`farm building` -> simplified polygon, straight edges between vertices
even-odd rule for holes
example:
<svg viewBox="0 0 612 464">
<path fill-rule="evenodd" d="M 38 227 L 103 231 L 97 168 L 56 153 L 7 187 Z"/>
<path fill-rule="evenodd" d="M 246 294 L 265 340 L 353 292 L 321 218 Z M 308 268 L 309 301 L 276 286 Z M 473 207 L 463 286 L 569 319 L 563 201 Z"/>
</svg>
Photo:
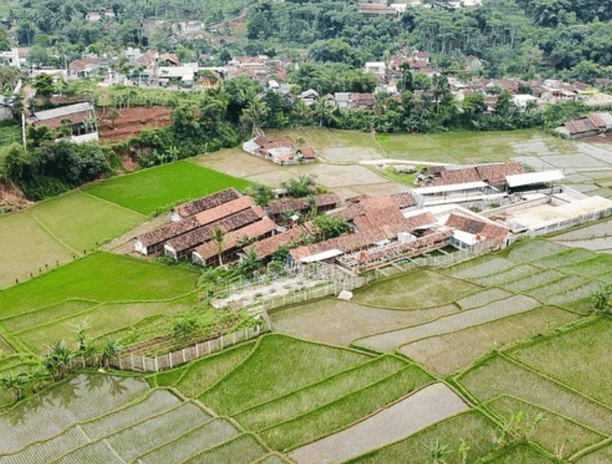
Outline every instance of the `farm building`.
<svg viewBox="0 0 612 464">
<path fill-rule="evenodd" d="M 510 175 L 525 173 L 525 168 L 518 162 L 511 163 L 494 163 L 464 167 L 456 168 L 441 166 L 434 166 L 429 168 L 419 176 L 422 186 L 437 186 L 454 184 L 469 183 L 482 181 L 496 188 L 501 188 L 505 183 L 505 178 Z"/>
<path fill-rule="evenodd" d="M 446 226 L 454 230 L 450 243 L 458 248 L 466 248 L 472 246 L 481 241 L 498 241 L 500 246 L 504 245 L 510 231 L 506 228 L 485 219 L 480 220 L 452 213 L 446 222 Z"/>
<path fill-rule="evenodd" d="M 216 193 L 181 205 L 171 210 L 171 218 L 173 222 L 177 222 L 206 210 L 210 209 L 239 198 L 242 195 L 234 189 L 230 188 Z"/>
<path fill-rule="evenodd" d="M 97 121 L 95 110 L 92 104 L 88 102 L 83 102 L 42 111 L 35 112 L 28 122 L 34 126 L 39 126 L 43 125 L 55 130 L 67 128 L 71 134 L 71 140 L 76 143 L 98 140 Z"/>
<path fill-rule="evenodd" d="M 539 191 L 545 191 L 553 194 L 555 190 L 560 191 L 563 182 L 565 178 L 563 174 L 557 170 L 552 170 L 550 171 L 546 171 L 527 173 L 508 176 L 506 179 L 507 188 L 508 192 L 513 193 L 518 192 L 522 194 L 528 192 L 533 193 Z"/>
<path fill-rule="evenodd" d="M 592 113 L 587 116 L 588 117 L 576 119 L 569 121 L 563 126 L 557 128 L 557 131 L 573 139 L 588 137 L 596 135 L 602 132 L 609 131 L 612 127 L 612 114 L 605 112 L 601 112 L 599 113 Z"/>
<path fill-rule="evenodd" d="M 298 244 L 306 238 L 310 238 L 313 234 L 311 221 L 302 225 L 288 229 L 284 231 L 258 241 L 246 247 L 245 251 L 255 250 L 260 259 L 266 260 L 270 257 L 282 246 L 289 247 L 292 245 Z"/>
<path fill-rule="evenodd" d="M 505 193 L 497 189 L 482 181 L 475 181 L 473 182 L 463 183 L 424 187 L 412 190 L 412 194 L 416 201 L 419 207 L 432 206 L 432 205 L 453 203 L 476 202 L 486 200 L 499 200 L 505 197 Z"/>
<path fill-rule="evenodd" d="M 291 212 L 303 214 L 313 207 L 320 213 L 332 210 L 340 203 L 340 200 L 334 192 L 329 194 L 322 194 L 314 197 L 314 203 L 311 205 L 311 199 L 307 197 L 299 198 L 286 198 L 275 201 L 269 203 L 266 209 L 271 218 L 277 221 L 282 219 L 283 214 L 286 213 Z"/>
<path fill-rule="evenodd" d="M 310 163 L 316 160 L 315 150 L 310 147 L 301 147 L 296 150 L 292 142 L 288 141 L 272 141 L 262 134 L 244 143 L 242 147 L 245 152 L 264 159 L 269 160 L 281 165 L 288 165 L 295 164 L 299 162 Z"/>
<path fill-rule="evenodd" d="M 219 264 L 230 261 L 236 258 L 236 252 L 241 249 L 243 245 L 249 241 L 256 240 L 260 240 L 271 236 L 276 228 L 276 224 L 269 217 L 265 217 L 244 227 L 235 230 L 227 234 L 224 238 L 223 242 L 219 244 L 213 240 L 211 240 L 196 248 L 192 255 L 194 262 L 203 266 L 209 264 Z"/>
</svg>

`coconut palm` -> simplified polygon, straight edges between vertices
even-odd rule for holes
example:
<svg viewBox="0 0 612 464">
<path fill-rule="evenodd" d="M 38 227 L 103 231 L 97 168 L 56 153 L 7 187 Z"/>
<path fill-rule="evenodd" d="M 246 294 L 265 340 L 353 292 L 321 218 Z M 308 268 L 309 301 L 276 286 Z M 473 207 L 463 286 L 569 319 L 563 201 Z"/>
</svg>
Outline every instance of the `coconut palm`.
<svg viewBox="0 0 612 464">
<path fill-rule="evenodd" d="M 50 347 L 48 352 L 45 356 L 44 360 L 46 368 L 54 379 L 62 379 L 70 368 L 70 363 L 75 355 L 74 351 L 67 346 L 63 340 L 57 342 Z"/>
<path fill-rule="evenodd" d="M 0 379 L 0 388 L 7 391 L 12 391 L 18 401 L 20 399 L 24 397 L 24 391 L 28 381 L 26 377 L 23 372 L 18 373 L 13 371 L 9 371 L 3 375 Z"/>
<path fill-rule="evenodd" d="M 222 258 L 223 249 L 225 240 L 225 232 L 219 227 L 214 230 L 213 235 L 213 240 L 217 247 L 218 258 L 219 260 L 219 265 L 223 265 Z"/>
<path fill-rule="evenodd" d="M 121 351 L 122 347 L 118 340 L 109 338 L 107 338 L 101 350 L 100 357 L 100 361 L 101 367 L 106 368 L 110 367 L 110 363 L 113 357 L 120 351 Z"/>
</svg>

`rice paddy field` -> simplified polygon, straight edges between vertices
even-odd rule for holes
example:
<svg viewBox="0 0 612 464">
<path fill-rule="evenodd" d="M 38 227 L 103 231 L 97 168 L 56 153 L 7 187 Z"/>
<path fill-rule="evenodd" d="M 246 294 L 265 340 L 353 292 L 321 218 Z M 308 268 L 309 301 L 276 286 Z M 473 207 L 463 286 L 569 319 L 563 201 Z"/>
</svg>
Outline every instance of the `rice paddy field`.
<svg viewBox="0 0 612 464">
<path fill-rule="evenodd" d="M 422 269 L 382 279 L 355 291 L 351 302 L 330 298 L 282 308 L 270 313 L 274 332 L 158 374 L 122 373 L 76 375 L 11 406 L 0 407 L 0 464 L 61 463 L 217 464 L 426 463 L 439 456 L 448 464 L 592 464 L 612 461 L 612 382 L 609 349 L 612 339 L 612 323 L 609 317 L 594 315 L 591 296 L 601 284 L 612 283 L 612 260 L 589 240 L 608 240 L 604 221 L 546 239 L 522 240 L 507 249 L 442 269 Z M 342 195 L 387 193 L 402 185 L 367 166 L 350 166 L 362 160 L 393 158 L 431 162 L 481 162 L 522 158 L 564 164 L 577 183 L 590 181 L 596 171 L 577 174 L 568 155 L 577 145 L 536 132 L 374 136 L 370 134 L 307 128 L 270 136 L 302 137 L 320 153 L 322 163 L 284 168 L 230 150 L 106 180 L 41 203 L 25 212 L 0 217 L 0 243 L 15 243 L 0 256 L 0 374 L 20 372 L 57 340 L 74 341 L 74 327 L 86 321 L 90 337 L 100 340 L 150 334 L 199 302 L 196 287 L 198 272 L 98 251 L 99 246 L 143 223 L 147 217 L 176 204 L 231 186 L 240 188 L 252 181 L 274 184 L 300 174 L 312 174 Z M 518 412 L 523 419 L 510 436 L 502 432 Z M 0 406 L 12 399 L 0 392 Z"/>
<path fill-rule="evenodd" d="M 231 187 L 242 188 L 250 185 L 247 181 L 212 170 L 188 161 L 180 161 L 112 178 L 92 185 L 83 189 L 84 192 L 145 215 L 169 209 L 173 206 Z"/>
</svg>

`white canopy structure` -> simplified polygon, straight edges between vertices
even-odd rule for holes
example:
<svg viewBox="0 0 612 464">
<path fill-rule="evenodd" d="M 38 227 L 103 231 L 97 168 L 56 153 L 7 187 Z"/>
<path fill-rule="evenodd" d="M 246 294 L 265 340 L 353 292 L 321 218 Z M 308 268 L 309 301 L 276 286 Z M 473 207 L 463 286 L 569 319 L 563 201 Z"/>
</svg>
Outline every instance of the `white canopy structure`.
<svg viewBox="0 0 612 464">
<path fill-rule="evenodd" d="M 560 182 L 565 179 L 564 175 L 558 170 L 554 170 L 550 171 L 534 172 L 508 176 L 505 178 L 509 188 L 514 188 L 528 185 L 545 184 L 555 182 Z"/>
</svg>

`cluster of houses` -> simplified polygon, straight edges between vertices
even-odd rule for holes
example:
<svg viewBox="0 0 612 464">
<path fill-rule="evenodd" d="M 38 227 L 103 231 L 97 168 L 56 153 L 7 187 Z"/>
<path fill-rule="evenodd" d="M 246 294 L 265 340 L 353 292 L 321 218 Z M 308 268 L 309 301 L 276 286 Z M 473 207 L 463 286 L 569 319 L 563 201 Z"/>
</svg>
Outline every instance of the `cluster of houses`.
<svg viewBox="0 0 612 464">
<path fill-rule="evenodd" d="M 513 242 L 520 234 L 539 235 L 598 218 L 612 212 L 612 201 L 599 197 L 588 197 L 563 185 L 563 174 L 557 171 L 527 172 L 517 163 L 495 163 L 462 168 L 431 168 L 424 173 L 426 186 L 406 192 L 375 197 L 365 195 L 345 199 L 343 206 L 335 194 L 325 194 L 312 198 L 284 198 L 272 202 L 264 208 L 256 205 L 252 198 L 230 189 L 181 205 L 171 212 L 172 223 L 134 239 L 134 250 L 145 256 L 167 255 L 179 260 L 189 259 L 201 265 L 238 262 L 246 253 L 254 251 L 263 262 L 269 261 L 280 246 L 289 249 L 288 260 L 296 265 L 318 262 L 331 262 L 353 271 L 360 271 L 399 261 L 411 259 L 436 250 L 440 253 L 482 245 L 489 249 L 502 248 Z M 305 212 L 314 210 L 317 214 L 327 214 L 345 219 L 350 226 L 350 231 L 334 238 L 320 241 L 314 221 L 300 222 Z M 485 204 L 484 211 L 473 206 Z"/>
<path fill-rule="evenodd" d="M 170 224 L 142 235 L 134 241 L 134 249 L 142 255 L 151 256 L 167 255 L 179 260 L 190 259 L 203 265 L 214 263 L 235 261 L 239 257 L 238 253 L 247 245 L 254 241 L 259 241 L 286 230 L 275 222 L 286 211 L 298 212 L 303 211 L 305 205 L 309 208 L 314 207 L 319 213 L 335 208 L 339 202 L 338 196 L 331 194 L 319 195 L 314 206 L 298 202 L 289 202 L 285 199 L 270 203 L 265 209 L 257 205 L 251 196 L 241 194 L 234 189 L 228 189 L 182 205 L 172 210 Z M 222 240 L 218 240 L 219 229 L 222 234 Z"/>
<path fill-rule="evenodd" d="M 314 149 L 308 146 L 296 148 L 292 142 L 287 140 L 277 141 L 273 141 L 264 135 L 260 130 L 258 136 L 242 144 L 243 150 L 250 154 L 273 162 L 280 165 L 290 165 L 300 163 L 311 163 L 316 161 L 316 155 Z"/>
</svg>

